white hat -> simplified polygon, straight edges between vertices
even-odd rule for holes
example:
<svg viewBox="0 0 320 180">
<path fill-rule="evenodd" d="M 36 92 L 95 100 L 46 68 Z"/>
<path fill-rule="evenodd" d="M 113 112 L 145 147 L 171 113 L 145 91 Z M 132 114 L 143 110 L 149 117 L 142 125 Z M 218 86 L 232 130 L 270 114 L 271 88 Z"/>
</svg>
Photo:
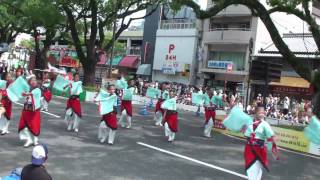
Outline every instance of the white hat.
<svg viewBox="0 0 320 180">
<path fill-rule="evenodd" d="M 32 160 L 31 160 L 33 165 L 41 165 L 45 163 L 47 159 L 48 155 L 48 150 L 46 146 L 47 145 L 38 145 L 34 147 L 32 153 Z"/>
<path fill-rule="evenodd" d="M 27 81 L 32 80 L 30 79 L 35 78 L 37 77 L 33 74 L 31 74 L 26 77 Z"/>
</svg>

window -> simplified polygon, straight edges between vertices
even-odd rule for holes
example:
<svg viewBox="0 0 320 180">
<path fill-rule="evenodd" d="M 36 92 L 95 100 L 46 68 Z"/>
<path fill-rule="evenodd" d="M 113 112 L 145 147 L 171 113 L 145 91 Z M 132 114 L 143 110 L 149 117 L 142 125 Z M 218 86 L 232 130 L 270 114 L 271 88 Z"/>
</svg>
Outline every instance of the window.
<svg viewBox="0 0 320 180">
<path fill-rule="evenodd" d="M 210 29 L 211 31 L 215 31 L 228 30 L 229 29 L 229 25 L 228 24 L 216 23 L 212 23 Z"/>
<path fill-rule="evenodd" d="M 243 31 L 250 31 L 251 26 L 250 28 L 250 22 L 244 22 L 246 23 L 241 23 L 239 24 L 239 28 Z"/>
</svg>

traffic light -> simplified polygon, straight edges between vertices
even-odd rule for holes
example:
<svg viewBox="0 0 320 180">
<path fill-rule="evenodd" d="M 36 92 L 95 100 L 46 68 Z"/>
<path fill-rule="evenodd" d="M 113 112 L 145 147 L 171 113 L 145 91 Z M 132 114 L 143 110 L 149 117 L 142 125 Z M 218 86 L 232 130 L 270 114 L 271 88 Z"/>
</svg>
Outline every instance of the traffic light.
<svg viewBox="0 0 320 180">
<path fill-rule="evenodd" d="M 263 61 L 256 60 L 252 61 L 250 73 L 250 79 L 255 80 L 261 80 L 270 82 L 273 81 L 280 81 L 281 74 L 282 68 L 282 64 L 268 61 Z"/>
</svg>

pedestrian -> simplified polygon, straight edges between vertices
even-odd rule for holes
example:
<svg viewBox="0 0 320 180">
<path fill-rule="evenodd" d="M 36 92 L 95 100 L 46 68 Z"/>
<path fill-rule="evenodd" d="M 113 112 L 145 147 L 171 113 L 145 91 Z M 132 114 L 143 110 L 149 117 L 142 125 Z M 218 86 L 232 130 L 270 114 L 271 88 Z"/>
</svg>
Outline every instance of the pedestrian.
<svg viewBox="0 0 320 180">
<path fill-rule="evenodd" d="M 95 101 L 99 103 L 99 111 L 102 116 L 102 118 L 99 127 L 98 134 L 98 138 L 99 138 L 101 143 L 104 143 L 108 137 L 108 143 L 109 145 L 113 145 L 116 133 L 117 127 L 118 129 L 117 120 L 117 116 L 116 110 L 114 107 L 117 103 L 117 96 L 115 93 L 115 86 L 111 84 L 112 85 L 108 85 L 107 90 L 108 91 L 101 89 L 99 93 L 95 99 Z M 108 130 L 109 128 L 109 132 L 107 132 Z"/>
<path fill-rule="evenodd" d="M 20 119 L 18 132 L 21 140 L 25 140 L 25 142 L 24 147 L 28 147 L 33 144 L 34 145 L 38 145 L 38 140 L 40 133 L 41 123 L 40 108 L 41 104 L 40 100 L 41 96 L 41 91 L 38 87 L 37 81 L 35 76 L 33 75 L 29 77 L 27 77 L 30 88 L 30 92 L 26 92 L 22 94 L 25 98 L 24 108 L 23 108 Z"/>
<path fill-rule="evenodd" d="M 1 117 L 0 121 L 6 121 L 3 123 L 1 123 L 5 126 L 1 127 L 0 126 L 1 134 L 2 135 L 4 135 L 9 133 L 9 127 L 12 114 L 12 103 L 8 96 L 7 92 L 7 88 L 11 85 L 13 81 L 12 77 L 10 73 L 9 73 L 5 75 L 6 79 L 6 81 L 4 81 L 4 87 L 1 91 L 1 96 L 2 96 L 1 100 L 1 104 L 4 109 L 5 109 L 5 113 Z"/>
<path fill-rule="evenodd" d="M 46 145 L 40 144 L 42 145 L 38 145 L 33 148 L 31 160 L 31 164 L 25 166 L 22 171 L 21 174 L 21 180 L 52 180 L 52 178 L 46 169 L 45 164 L 47 162 L 48 158 L 48 150 Z"/>
<path fill-rule="evenodd" d="M 164 110 L 161 108 L 161 104 L 166 100 L 169 99 L 169 93 L 167 89 L 168 89 L 168 85 L 165 83 L 161 84 L 160 87 L 158 96 L 158 100 L 156 104 L 155 110 L 155 114 L 154 119 L 156 127 L 157 126 L 161 126 L 161 121 L 163 117 Z"/>
<path fill-rule="evenodd" d="M 73 129 L 77 134 L 79 130 L 79 125 L 82 115 L 80 99 L 80 95 L 83 91 L 82 87 L 82 83 L 79 79 L 79 74 L 75 74 L 74 77 L 74 82 L 70 82 L 67 86 L 64 87 L 64 89 L 69 88 L 70 94 L 70 96 L 67 102 L 67 104 L 65 116 L 65 120 L 67 123 L 67 130 L 70 131 Z M 74 115 L 74 119 L 72 122 L 72 118 Z"/>
<path fill-rule="evenodd" d="M 170 90 L 169 94 L 169 98 L 166 100 L 161 104 L 161 108 L 164 109 L 164 112 L 162 124 L 164 127 L 165 132 L 165 136 L 168 137 L 168 142 L 172 142 L 175 140 L 175 136 L 178 131 L 178 113 L 176 107 L 176 100 L 175 95 L 173 90 Z"/>
<path fill-rule="evenodd" d="M 134 80 L 133 79 L 129 81 L 127 89 L 121 90 L 123 91 L 121 99 L 121 110 L 120 125 L 123 127 L 127 127 L 125 128 L 130 129 L 132 124 L 132 116 L 133 112 L 132 107 L 132 100 L 133 94 L 134 94 L 136 89 Z M 125 120 L 123 119 L 126 119 L 126 123 L 124 122 Z"/>
<path fill-rule="evenodd" d="M 52 94 L 49 88 L 50 86 L 50 82 L 51 82 L 48 74 L 46 73 L 44 73 L 43 78 L 41 89 L 42 90 L 41 105 L 41 110 L 48 111 L 48 105 L 52 98 Z"/>
<path fill-rule="evenodd" d="M 277 152 L 275 143 L 274 141 L 275 135 L 268 122 L 264 121 L 266 112 L 263 106 L 260 106 L 256 108 L 254 123 L 248 127 L 244 127 L 242 131 L 247 139 L 247 143 L 246 143 L 244 155 L 245 159 L 245 166 L 247 174 L 249 180 L 261 180 L 264 167 L 268 171 L 267 147 L 264 143 L 272 143 L 272 151 L 276 157 L 277 156 L 276 152 Z"/>
</svg>

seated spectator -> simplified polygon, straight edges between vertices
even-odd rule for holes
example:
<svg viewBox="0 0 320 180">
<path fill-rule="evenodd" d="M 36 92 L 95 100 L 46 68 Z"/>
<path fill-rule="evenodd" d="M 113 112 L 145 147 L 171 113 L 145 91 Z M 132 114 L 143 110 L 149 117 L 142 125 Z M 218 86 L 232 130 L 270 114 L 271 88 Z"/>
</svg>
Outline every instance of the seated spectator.
<svg viewBox="0 0 320 180">
<path fill-rule="evenodd" d="M 32 152 L 31 164 L 28 165 L 23 168 L 21 175 L 21 180 L 52 180 L 51 176 L 48 173 L 44 165 L 46 162 L 48 158 L 48 151 L 46 146 L 44 145 L 38 145 L 36 146 L 35 146 Z"/>
</svg>

